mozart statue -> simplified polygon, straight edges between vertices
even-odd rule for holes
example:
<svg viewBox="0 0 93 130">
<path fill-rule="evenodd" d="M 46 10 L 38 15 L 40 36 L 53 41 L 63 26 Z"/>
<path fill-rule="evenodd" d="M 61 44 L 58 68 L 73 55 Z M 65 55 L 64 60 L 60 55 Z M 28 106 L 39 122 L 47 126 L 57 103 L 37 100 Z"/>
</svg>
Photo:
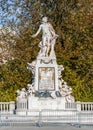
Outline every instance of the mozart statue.
<svg viewBox="0 0 93 130">
<path fill-rule="evenodd" d="M 50 56 L 53 56 L 54 52 L 54 47 L 56 40 L 56 39 L 58 36 L 55 32 L 55 30 L 54 30 L 52 25 L 48 22 L 48 18 L 47 17 L 43 17 L 42 19 L 42 23 L 39 27 L 39 28 L 35 34 L 31 36 L 34 38 L 35 37 L 42 31 L 43 35 L 42 33 L 42 40 L 39 44 L 40 49 L 41 48 L 40 52 L 41 56 L 48 56 L 50 52 Z"/>
</svg>

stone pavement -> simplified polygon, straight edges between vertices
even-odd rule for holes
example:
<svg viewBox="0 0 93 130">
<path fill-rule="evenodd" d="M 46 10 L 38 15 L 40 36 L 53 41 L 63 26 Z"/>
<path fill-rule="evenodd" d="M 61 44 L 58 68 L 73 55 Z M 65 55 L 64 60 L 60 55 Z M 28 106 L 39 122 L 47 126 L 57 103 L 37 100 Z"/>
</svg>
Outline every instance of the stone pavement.
<svg viewBox="0 0 93 130">
<path fill-rule="evenodd" d="M 80 126 L 82 127 L 74 126 L 66 125 L 62 125 L 60 126 L 47 126 L 39 127 L 35 126 L 27 127 L 0 127 L 0 130 L 93 130 L 93 126 Z"/>
</svg>

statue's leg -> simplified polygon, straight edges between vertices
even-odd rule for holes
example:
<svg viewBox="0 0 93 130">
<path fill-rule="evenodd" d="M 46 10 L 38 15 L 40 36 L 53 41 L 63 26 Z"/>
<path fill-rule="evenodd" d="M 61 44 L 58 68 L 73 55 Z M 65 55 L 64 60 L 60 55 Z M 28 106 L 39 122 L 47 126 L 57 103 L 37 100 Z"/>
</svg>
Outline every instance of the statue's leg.
<svg viewBox="0 0 93 130">
<path fill-rule="evenodd" d="M 46 56 L 47 48 L 46 44 L 47 46 L 47 39 L 48 38 L 44 37 L 42 39 L 42 55 L 45 56 Z"/>
<path fill-rule="evenodd" d="M 42 40 L 42 45 L 45 46 L 46 44 L 46 37 L 43 37 Z"/>
<path fill-rule="evenodd" d="M 50 38 L 47 39 L 47 44 L 46 55 L 48 56 L 50 49 Z"/>
<path fill-rule="evenodd" d="M 51 43 L 51 49 L 50 56 L 55 56 L 54 48 L 55 44 L 55 39 L 53 39 Z"/>
<path fill-rule="evenodd" d="M 43 56 L 46 56 L 46 46 L 43 46 L 42 48 Z"/>
</svg>

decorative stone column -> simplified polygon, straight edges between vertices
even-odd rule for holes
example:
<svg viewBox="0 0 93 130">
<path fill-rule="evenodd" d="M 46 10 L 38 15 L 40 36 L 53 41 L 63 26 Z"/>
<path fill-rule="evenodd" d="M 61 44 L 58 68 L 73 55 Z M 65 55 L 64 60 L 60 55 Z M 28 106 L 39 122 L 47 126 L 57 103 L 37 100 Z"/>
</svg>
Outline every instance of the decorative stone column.
<svg viewBox="0 0 93 130">
<path fill-rule="evenodd" d="M 77 103 L 77 111 L 79 111 L 80 113 L 81 109 L 81 102 L 79 101 L 75 102 Z"/>
<path fill-rule="evenodd" d="M 9 108 L 10 114 L 13 114 L 15 109 L 15 102 L 13 101 L 11 101 L 9 105 Z"/>
</svg>

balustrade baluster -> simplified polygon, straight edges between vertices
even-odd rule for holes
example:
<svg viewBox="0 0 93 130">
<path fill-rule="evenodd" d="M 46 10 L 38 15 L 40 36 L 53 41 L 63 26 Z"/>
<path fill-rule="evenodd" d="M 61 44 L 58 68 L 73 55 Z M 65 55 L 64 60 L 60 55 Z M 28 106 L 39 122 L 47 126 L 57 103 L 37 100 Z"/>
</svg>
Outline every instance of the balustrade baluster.
<svg viewBox="0 0 93 130">
<path fill-rule="evenodd" d="M 88 105 L 86 104 L 84 104 L 84 110 L 86 111 L 88 107 Z"/>
<path fill-rule="evenodd" d="M 5 108 L 6 104 L 2 104 L 4 105 L 4 111 L 5 113 Z"/>
<path fill-rule="evenodd" d="M 87 104 L 87 111 L 90 111 L 91 109 L 91 104 Z"/>
<path fill-rule="evenodd" d="M 8 104 L 6 104 L 6 111 L 8 111 Z"/>
</svg>

